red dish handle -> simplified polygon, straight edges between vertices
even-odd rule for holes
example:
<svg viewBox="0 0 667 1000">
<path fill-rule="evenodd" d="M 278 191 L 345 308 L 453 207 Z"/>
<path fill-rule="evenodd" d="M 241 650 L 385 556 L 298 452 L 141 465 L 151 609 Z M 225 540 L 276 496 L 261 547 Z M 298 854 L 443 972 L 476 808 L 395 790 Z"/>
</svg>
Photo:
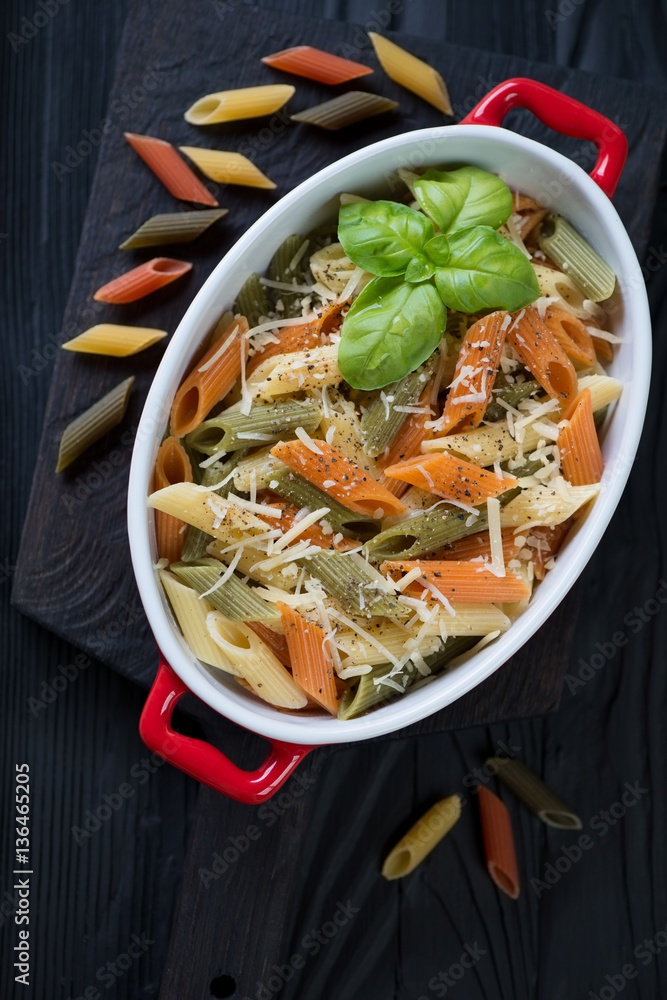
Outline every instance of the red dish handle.
<svg viewBox="0 0 667 1000">
<path fill-rule="evenodd" d="M 158 672 L 143 709 L 139 725 L 140 736 L 147 746 L 170 763 L 205 785 L 231 798 L 244 803 L 257 804 L 268 800 L 283 784 L 302 760 L 315 747 L 292 744 L 273 740 L 271 750 L 261 766 L 256 771 L 245 771 L 235 765 L 219 750 L 206 742 L 177 733 L 171 726 L 172 714 L 180 698 L 189 690 L 161 654 Z"/>
<path fill-rule="evenodd" d="M 613 196 L 627 158 L 628 144 L 623 131 L 609 119 L 578 101 L 544 84 L 528 78 L 513 78 L 500 84 L 490 91 L 463 120 L 461 124 L 476 124 L 500 126 L 506 115 L 512 108 L 521 107 L 528 109 L 546 125 L 563 134 L 592 141 L 598 149 L 598 159 L 590 176 L 610 198 Z"/>
</svg>

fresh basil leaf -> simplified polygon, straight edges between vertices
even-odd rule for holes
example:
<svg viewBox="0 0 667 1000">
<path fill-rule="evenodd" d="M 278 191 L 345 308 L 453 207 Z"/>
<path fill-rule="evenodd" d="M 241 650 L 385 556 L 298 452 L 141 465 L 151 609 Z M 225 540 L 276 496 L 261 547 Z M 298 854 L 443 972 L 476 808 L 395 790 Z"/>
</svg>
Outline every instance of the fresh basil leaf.
<svg viewBox="0 0 667 1000">
<path fill-rule="evenodd" d="M 478 226 L 457 233 L 449 237 L 450 255 L 447 267 L 435 270 L 435 283 L 445 306 L 466 313 L 472 313 L 482 310 L 503 309 L 514 311 L 532 303 L 539 295 L 539 288 L 534 270 L 525 255 L 513 244 L 489 227 Z"/>
<path fill-rule="evenodd" d="M 447 237 L 443 235 L 438 235 L 425 243 L 423 249 L 424 254 L 437 266 L 445 266 L 448 262 L 450 254 L 449 243 Z"/>
<path fill-rule="evenodd" d="M 423 244 L 434 236 L 434 229 L 431 221 L 422 214 L 400 203 L 380 200 L 372 202 L 358 202 L 341 206 L 339 216 L 338 237 L 347 255 L 354 263 L 373 274 L 380 276 L 393 276 L 404 273 L 412 258 L 421 252 Z"/>
<path fill-rule="evenodd" d="M 411 260 L 405 272 L 405 280 L 409 282 L 416 283 L 427 280 L 434 275 L 435 268 L 435 264 L 423 254 L 419 254 Z"/>
<path fill-rule="evenodd" d="M 445 234 L 475 226 L 482 225 L 496 229 L 508 220 L 512 207 L 512 194 L 505 182 L 495 175 L 474 166 L 467 166 L 454 170 L 446 171 L 429 168 L 414 184 L 416 196 L 425 211 Z"/>
<path fill-rule="evenodd" d="M 338 355 L 338 364 L 344 379 L 353 387 L 364 390 L 378 389 L 398 380 L 424 362 L 437 347 L 443 335 L 446 313 L 442 302 L 432 283 L 410 284 L 401 277 L 373 278 L 356 300 L 344 319 Z"/>
</svg>

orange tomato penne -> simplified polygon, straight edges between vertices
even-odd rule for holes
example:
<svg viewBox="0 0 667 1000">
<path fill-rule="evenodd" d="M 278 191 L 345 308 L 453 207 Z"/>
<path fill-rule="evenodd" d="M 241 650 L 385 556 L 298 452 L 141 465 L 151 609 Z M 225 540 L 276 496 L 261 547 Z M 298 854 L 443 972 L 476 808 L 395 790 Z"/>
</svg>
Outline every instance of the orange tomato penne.
<svg viewBox="0 0 667 1000">
<path fill-rule="evenodd" d="M 291 661 L 285 636 L 277 632 L 260 622 L 256 621 L 250 621 L 246 623 L 252 630 L 269 648 L 283 665 L 291 669 Z"/>
<path fill-rule="evenodd" d="M 405 512 L 405 505 L 376 481 L 368 477 L 358 466 L 339 451 L 322 440 L 313 441 L 313 445 L 320 453 L 315 452 L 300 440 L 278 443 L 270 450 L 272 454 L 306 479 L 333 497 L 350 510 L 362 514 L 377 515 L 383 517 Z"/>
<path fill-rule="evenodd" d="M 546 563 L 557 554 L 564 539 L 572 524 L 572 517 L 554 526 L 541 526 L 530 528 L 527 533 L 526 547 L 530 550 L 533 563 L 535 579 L 542 581 L 546 575 L 547 570 Z"/>
<path fill-rule="evenodd" d="M 445 559 L 450 560 L 469 561 L 481 558 L 491 561 L 490 535 L 488 531 L 481 532 L 459 539 L 447 546 L 433 552 L 430 558 L 437 560 Z M 516 536 L 513 528 L 502 529 L 502 548 L 505 564 L 516 557 L 521 547 L 516 541 Z"/>
<path fill-rule="evenodd" d="M 292 675 L 296 683 L 321 706 L 335 716 L 338 712 L 339 698 L 332 661 L 328 650 L 325 646 L 326 632 L 318 623 L 309 620 L 282 602 L 278 602 L 277 606 L 280 611 L 292 668 Z"/>
<path fill-rule="evenodd" d="M 420 488 L 455 503 L 462 503 L 472 507 L 478 505 L 490 497 L 497 497 L 515 485 L 517 481 L 512 477 L 503 477 L 455 457 L 447 452 L 418 456 L 385 468 L 385 474 Z"/>
<path fill-rule="evenodd" d="M 552 398 L 569 403 L 576 394 L 578 382 L 576 372 L 570 360 L 558 341 L 534 307 L 528 307 L 517 313 L 507 331 L 506 338 L 519 358 Z"/>
<path fill-rule="evenodd" d="M 530 596 L 531 592 L 530 586 L 520 577 L 509 572 L 503 577 L 498 577 L 482 562 L 451 560 L 429 560 L 386 561 L 381 564 L 381 572 L 396 579 L 416 568 L 420 569 L 421 577 L 414 581 L 417 585 L 423 580 L 435 587 L 440 594 L 450 600 L 474 603 L 515 602 Z M 412 583 L 406 593 L 412 590 Z"/>
<path fill-rule="evenodd" d="M 373 72 L 372 68 L 313 47 L 304 45 L 287 49 L 262 58 L 263 63 L 277 69 L 310 79 L 320 83 L 332 85 L 343 83 Z"/>
<path fill-rule="evenodd" d="M 128 271 L 99 288 L 94 295 L 94 300 L 115 304 L 122 304 L 136 301 L 174 281 L 192 269 L 191 263 L 168 258 L 157 257 Z"/>
<path fill-rule="evenodd" d="M 312 524 L 301 532 L 297 538 L 310 541 L 324 549 L 343 551 L 354 548 L 358 548 L 358 542 L 350 538 L 342 537 L 335 542 L 336 532 L 326 534 L 318 524 Z M 296 516 L 299 512 L 299 508 L 290 502 L 282 500 L 277 497 L 272 496 L 266 500 L 272 508 L 282 510 L 282 515 L 278 523 L 284 535 L 294 526 Z M 276 527 L 276 518 L 266 518 L 272 528 Z M 264 502 L 265 493 L 259 502 Z"/>
<path fill-rule="evenodd" d="M 377 460 L 378 468 L 382 471 L 377 481 L 399 499 L 408 488 L 408 483 L 387 475 L 386 471 L 387 467 L 399 463 L 417 455 L 421 454 L 421 445 L 424 440 L 429 440 L 433 435 L 433 430 L 426 428 L 425 424 L 432 419 L 428 414 L 410 413 L 392 442 L 386 454 L 380 455 Z M 431 390 L 429 385 L 422 394 L 417 404 L 418 407 L 424 407 L 429 403 Z"/>
<path fill-rule="evenodd" d="M 180 438 L 191 432 L 205 419 L 212 407 L 228 393 L 240 375 L 242 362 L 247 357 L 248 343 L 245 333 L 249 330 L 245 317 L 237 317 L 227 328 L 200 360 L 181 385 L 175 396 L 170 415 L 170 428 L 173 435 Z"/>
<path fill-rule="evenodd" d="M 490 876 L 498 888 L 513 899 L 517 899 L 520 893 L 520 885 L 514 841 L 509 813 L 503 802 L 492 792 L 483 785 L 478 790 L 480 815 L 487 866 Z"/>
<path fill-rule="evenodd" d="M 545 313 L 544 320 L 545 324 L 563 349 L 568 357 L 587 365 L 593 365 L 596 360 L 596 351 L 591 336 L 581 320 L 565 310 L 550 306 Z"/>
<path fill-rule="evenodd" d="M 327 304 L 315 318 L 302 324 L 283 328 L 275 332 L 276 341 L 267 342 L 248 362 L 247 369 L 248 377 L 263 362 L 279 354 L 286 354 L 308 350 L 320 346 L 322 342 L 322 334 L 328 334 L 335 327 L 342 316 L 342 311 L 348 308 L 349 302 Z"/>
<path fill-rule="evenodd" d="M 468 329 L 462 342 L 453 380 L 450 387 L 441 419 L 442 425 L 440 433 L 448 434 L 455 428 L 473 428 L 479 426 L 491 396 L 505 340 L 508 312 L 497 311 L 477 321 Z"/>
<path fill-rule="evenodd" d="M 154 137 L 129 133 L 124 133 L 126 140 L 174 197 L 186 201 L 217 207 L 219 204 L 170 143 Z"/>
<path fill-rule="evenodd" d="M 574 486 L 589 485 L 601 481 L 604 465 L 598 437 L 594 421 L 590 389 L 585 388 L 579 395 L 564 416 L 569 422 L 560 430 L 557 442 L 562 469 L 566 479 Z"/>
<path fill-rule="evenodd" d="M 154 475 L 154 490 L 159 490 L 176 483 L 193 482 L 193 478 L 190 459 L 177 438 L 172 436 L 165 439 L 158 450 Z M 185 522 L 162 511 L 155 510 L 155 525 L 158 557 L 168 559 L 170 563 L 180 559 L 187 526 Z"/>
<path fill-rule="evenodd" d="M 592 337 L 592 341 L 594 349 L 598 358 L 602 358 L 607 361 L 612 361 L 614 357 L 613 346 L 609 341 L 593 336 Z"/>
</svg>

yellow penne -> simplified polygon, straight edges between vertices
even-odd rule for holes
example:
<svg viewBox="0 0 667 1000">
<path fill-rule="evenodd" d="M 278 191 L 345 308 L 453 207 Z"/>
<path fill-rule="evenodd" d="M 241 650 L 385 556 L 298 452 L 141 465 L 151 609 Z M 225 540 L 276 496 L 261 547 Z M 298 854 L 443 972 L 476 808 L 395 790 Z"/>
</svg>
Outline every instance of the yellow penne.
<svg viewBox="0 0 667 1000">
<path fill-rule="evenodd" d="M 600 491 L 599 484 L 575 487 L 571 486 L 564 480 L 560 480 L 556 489 L 553 485 L 524 488 L 521 493 L 501 510 L 501 526 L 516 529 L 526 526 L 534 527 L 541 525 L 553 526 L 565 521 L 584 505 L 596 497 Z"/>
<path fill-rule="evenodd" d="M 159 576 L 178 624 L 191 651 L 200 660 L 239 677 L 239 671 L 211 637 L 207 627 L 207 615 L 214 610 L 211 604 L 190 587 L 182 583 L 171 573 L 161 569 Z"/>
<path fill-rule="evenodd" d="M 557 269 L 532 262 L 540 290 L 541 296 L 549 299 L 551 304 L 564 309 L 583 321 L 594 319 L 603 320 L 606 315 L 602 307 L 587 299 L 583 292 L 575 283 L 570 276 Z"/>
<path fill-rule="evenodd" d="M 338 367 L 338 348 L 336 344 L 281 356 L 275 356 L 259 365 L 248 382 L 248 390 L 252 396 L 267 399 L 313 387 L 319 388 L 340 383 L 343 379 Z"/>
<path fill-rule="evenodd" d="M 78 336 L 62 344 L 63 349 L 74 352 L 94 354 L 118 357 L 124 357 L 136 354 L 152 346 L 167 336 L 167 332 L 160 329 L 137 327 L 115 324 L 99 324 L 90 328 Z"/>
<path fill-rule="evenodd" d="M 267 177 L 248 159 L 240 153 L 199 148 L 199 147 L 184 146 L 179 148 L 198 168 L 201 172 L 216 182 L 267 189 L 273 189 L 277 186 Z"/>
<path fill-rule="evenodd" d="M 267 528 L 266 523 L 249 511 L 244 509 L 228 499 L 223 499 L 208 488 L 191 483 L 177 483 L 153 493 L 148 499 L 148 506 L 178 518 L 216 538 L 235 541 L 247 534 L 251 535 L 266 532 Z"/>
<path fill-rule="evenodd" d="M 361 424 L 354 405 L 338 396 L 335 389 L 331 392 L 336 394 L 336 398 L 331 400 L 332 404 L 342 407 L 342 411 L 333 409 L 329 406 L 325 409 L 320 428 L 320 435 L 330 444 L 367 473 L 375 479 L 379 478 L 379 472 L 375 460 L 366 455 L 363 448 L 361 437 Z"/>
<path fill-rule="evenodd" d="M 244 623 L 230 623 L 217 611 L 209 613 L 207 623 L 210 635 L 239 673 L 262 699 L 270 704 L 289 709 L 305 708 L 308 699 L 302 689 L 296 684 L 287 670 L 265 643 Z"/>
<path fill-rule="evenodd" d="M 249 493 L 252 486 L 253 476 L 256 487 L 267 486 L 270 481 L 272 471 L 285 468 L 284 463 L 270 454 L 271 446 L 255 450 L 249 455 L 239 461 L 234 471 L 233 479 L 235 491 Z"/>
<path fill-rule="evenodd" d="M 369 33 L 377 58 L 386 74 L 397 83 L 416 94 L 447 115 L 454 115 L 445 82 L 440 74 L 432 67 L 384 37 L 373 32 Z"/>
<path fill-rule="evenodd" d="M 432 453 L 446 450 L 461 456 L 469 461 L 482 467 L 490 466 L 496 461 L 503 462 L 516 455 L 519 446 L 509 432 L 506 422 L 502 421 L 492 426 L 481 426 L 464 433 L 453 434 L 424 441 L 421 448 L 424 453 Z"/>
<path fill-rule="evenodd" d="M 417 867 L 452 828 L 459 819 L 461 812 L 461 798 L 455 794 L 438 802 L 428 810 L 396 845 L 385 859 L 381 873 L 386 880 L 394 880 L 408 875 Z"/>
<path fill-rule="evenodd" d="M 238 550 L 223 551 L 227 548 L 227 541 L 216 540 L 207 546 L 207 553 L 228 564 L 237 559 L 235 566 L 240 573 L 266 586 L 277 587 L 289 591 L 294 589 L 299 575 L 299 567 L 294 563 L 272 569 L 263 569 L 262 564 L 267 558 L 266 550 L 251 542 L 244 544 L 237 560 Z"/>
<path fill-rule="evenodd" d="M 621 394 L 623 386 L 619 380 L 611 377 L 594 374 L 579 378 L 578 383 L 578 389 L 579 393 L 588 388 L 591 394 L 591 404 L 594 413 L 606 407 L 616 400 Z"/>
<path fill-rule="evenodd" d="M 184 119 L 193 125 L 205 125 L 257 117 L 271 114 L 283 107 L 295 92 L 295 88 L 289 85 L 276 84 L 246 88 L 241 88 L 208 94 L 197 101 L 185 112 Z"/>
</svg>

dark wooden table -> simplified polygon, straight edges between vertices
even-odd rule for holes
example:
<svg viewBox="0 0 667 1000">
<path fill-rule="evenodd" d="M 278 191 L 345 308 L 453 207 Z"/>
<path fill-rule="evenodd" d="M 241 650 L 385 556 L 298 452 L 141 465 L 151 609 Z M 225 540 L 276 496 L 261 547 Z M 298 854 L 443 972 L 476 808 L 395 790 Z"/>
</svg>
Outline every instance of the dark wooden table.
<svg viewBox="0 0 667 1000">
<path fill-rule="evenodd" d="M 313 889 L 283 915 L 292 947 L 277 959 L 279 968 L 301 951 L 308 960 L 284 988 L 283 996 L 401 999 L 442 995 L 442 978 L 468 944 L 485 952 L 455 996 L 562 1000 L 589 995 L 655 998 L 666 995 L 667 959 L 660 953 L 667 919 L 665 829 L 665 648 L 667 620 L 656 595 L 665 572 L 661 465 L 667 281 L 664 240 L 667 199 L 660 199 L 644 264 L 655 322 L 656 382 L 642 447 L 629 488 L 607 536 L 584 577 L 585 611 L 578 624 L 566 693 L 559 713 L 530 721 L 479 728 L 369 748 L 354 786 L 339 787 L 335 754 L 317 768 L 312 838 L 298 865 L 302 882 Z M 143 696 L 134 686 L 21 617 L 3 603 L 1 692 L 2 738 L 0 853 L 0 996 L 156 998 L 169 953 L 165 987 L 188 1000 L 204 996 L 169 940 L 198 788 L 180 774 L 151 760 L 135 732 Z M 3 502 L 0 583 L 8 597 L 59 332 L 96 158 L 94 148 L 65 176 L 52 167 L 103 120 L 125 11 L 123 3 L 83 4 L 3 4 L 3 147 L 6 208 L 0 231 L 6 289 L 3 299 Z M 665 86 L 665 14 L 657 3 L 523 2 L 460 4 L 411 0 L 388 4 L 265 0 L 264 7 L 347 20 L 373 30 L 402 28 L 414 34 Z M 498 898 L 483 871 L 472 796 L 456 834 L 422 873 L 399 888 L 378 884 L 373 864 L 408 816 L 435 796 L 467 788 L 466 773 L 501 741 L 514 747 L 577 807 L 596 847 L 542 888 L 549 865 L 568 868 L 563 850 L 574 842 L 514 811 L 525 891 L 517 905 Z M 14 779 L 16 763 L 30 764 L 32 784 L 31 986 L 14 984 Z M 347 900 L 358 911 L 348 929 L 315 955 L 303 937 L 324 925 Z M 328 838 L 343 804 L 362 848 L 351 856 Z M 238 865 L 228 877 L 230 907 L 244 892 L 243 868 Z M 228 834 L 199 823 L 194 836 L 211 842 L 211 856 Z M 223 997 L 236 968 L 211 969 L 216 994 Z M 279 827 L 284 850 L 300 807 L 295 799 Z M 638 787 L 637 802 L 616 819 L 625 783 Z M 258 898 L 256 932 L 248 950 L 262 950 L 262 900 Z M 192 948 L 216 930 L 193 922 Z M 242 5 L 236 0 L 215 3 L 224 32 L 224 15 Z M 268 981 L 253 985 L 252 997 L 272 988 Z M 622 646 L 610 641 L 620 629 L 628 639 Z M 274 826 L 262 821 L 265 845 Z"/>
</svg>

